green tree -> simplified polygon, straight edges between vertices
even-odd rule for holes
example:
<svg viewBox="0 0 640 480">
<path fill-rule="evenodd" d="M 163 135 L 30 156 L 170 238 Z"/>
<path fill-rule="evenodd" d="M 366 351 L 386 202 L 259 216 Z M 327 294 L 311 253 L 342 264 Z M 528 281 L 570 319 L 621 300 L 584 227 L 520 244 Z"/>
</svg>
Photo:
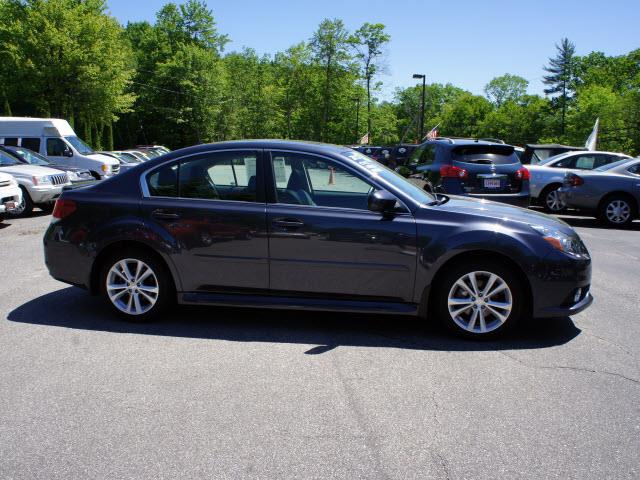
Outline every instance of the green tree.
<svg viewBox="0 0 640 480">
<path fill-rule="evenodd" d="M 132 73 L 130 61 L 131 51 L 128 42 L 124 39 L 122 28 L 115 19 L 106 14 L 105 0 L 88 0 L 80 2 L 73 0 L 6 0 L 0 4 L 0 45 L 0 82 L 5 88 L 7 100 L 14 115 L 50 116 L 68 119 L 79 130 L 93 130 L 99 146 L 104 127 L 129 110 L 135 97 L 127 90 Z"/>
<path fill-rule="evenodd" d="M 575 69 L 575 45 L 566 38 L 562 38 L 560 45 L 556 44 L 557 53 L 556 57 L 549 59 L 549 65 L 543 68 L 549 75 L 543 76 L 543 83 L 549 87 L 544 90 L 545 94 L 552 95 L 559 94 L 561 113 L 562 111 L 561 132 L 564 136 L 565 129 L 566 113 L 569 97 L 573 90 L 573 84 Z"/>
<path fill-rule="evenodd" d="M 367 131 L 372 137 L 372 117 L 371 113 L 372 97 L 372 82 L 375 76 L 381 69 L 380 59 L 383 53 L 384 46 L 389 42 L 391 37 L 384 32 L 385 27 L 382 23 L 371 24 L 367 22 L 362 25 L 354 34 L 350 40 L 357 52 L 356 57 L 360 62 L 361 66 L 361 75 L 364 79 L 366 88 L 367 108 Z"/>
<path fill-rule="evenodd" d="M 484 91 L 489 100 L 497 107 L 499 107 L 506 102 L 518 102 L 525 96 L 529 83 L 527 80 L 519 76 L 506 73 L 504 75 L 494 78 L 485 86 Z"/>
<path fill-rule="evenodd" d="M 461 95 L 453 101 L 444 107 L 442 115 L 441 130 L 445 135 L 475 138 L 479 136 L 481 124 L 493 109 L 492 104 L 484 97 L 471 94 L 467 92 Z"/>
<path fill-rule="evenodd" d="M 313 36 L 310 43 L 311 47 L 316 59 L 322 67 L 324 72 L 322 131 L 321 138 L 323 141 L 327 141 L 329 134 L 329 124 L 331 112 L 331 103 L 335 78 L 338 71 L 346 68 L 351 59 L 348 53 L 349 39 L 349 34 L 341 20 L 337 19 L 325 19 L 320 24 Z"/>
</svg>

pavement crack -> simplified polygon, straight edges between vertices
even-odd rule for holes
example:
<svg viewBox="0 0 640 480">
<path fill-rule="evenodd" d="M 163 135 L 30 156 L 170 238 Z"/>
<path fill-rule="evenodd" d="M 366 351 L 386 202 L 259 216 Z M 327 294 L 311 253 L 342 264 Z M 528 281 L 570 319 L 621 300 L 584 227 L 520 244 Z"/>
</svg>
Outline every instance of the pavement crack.
<svg viewBox="0 0 640 480">
<path fill-rule="evenodd" d="M 628 355 L 633 357 L 637 359 L 637 357 L 634 353 L 627 349 L 627 347 L 611 340 L 597 335 L 590 330 L 583 327 L 582 326 L 582 330 L 588 335 L 600 340 L 601 341 L 609 344 L 618 348 L 622 351 Z"/>
<path fill-rule="evenodd" d="M 633 378 L 617 372 L 612 372 L 605 370 L 598 370 L 581 367 L 558 365 L 551 366 L 532 364 L 524 361 L 503 351 L 497 352 L 524 366 L 535 369 L 556 370 L 568 370 L 580 372 L 602 374 L 620 378 L 631 382 L 640 385 L 640 380 Z"/>
<path fill-rule="evenodd" d="M 451 476 L 448 462 L 444 456 L 435 448 L 432 451 L 444 473 L 444 477 L 446 480 L 450 480 Z M 437 427 L 436 430 L 436 436 L 439 436 L 439 433 L 443 426 L 439 419 L 438 412 L 440 407 L 436 399 L 435 391 L 432 391 L 432 401 L 434 409 L 433 414 L 433 420 Z"/>
</svg>

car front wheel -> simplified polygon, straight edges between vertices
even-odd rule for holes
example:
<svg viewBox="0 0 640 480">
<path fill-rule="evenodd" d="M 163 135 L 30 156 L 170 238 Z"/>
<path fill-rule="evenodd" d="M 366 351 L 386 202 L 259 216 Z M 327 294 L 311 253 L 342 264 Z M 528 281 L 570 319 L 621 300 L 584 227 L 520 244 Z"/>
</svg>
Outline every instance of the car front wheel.
<svg viewBox="0 0 640 480">
<path fill-rule="evenodd" d="M 483 261 L 471 261 L 448 270 L 437 292 L 436 309 L 439 319 L 453 333 L 469 338 L 483 339 L 497 336 L 513 326 L 521 314 L 523 302 L 523 291 L 518 278 L 510 269 L 501 265 L 497 262 Z"/>
<path fill-rule="evenodd" d="M 152 255 L 142 251 L 131 250 L 111 256 L 103 265 L 101 277 L 102 293 L 104 298 L 115 311 L 127 320 L 135 322 L 142 322 L 150 320 L 156 317 L 170 306 L 174 298 L 173 286 L 169 277 L 169 273 L 163 264 Z"/>
</svg>

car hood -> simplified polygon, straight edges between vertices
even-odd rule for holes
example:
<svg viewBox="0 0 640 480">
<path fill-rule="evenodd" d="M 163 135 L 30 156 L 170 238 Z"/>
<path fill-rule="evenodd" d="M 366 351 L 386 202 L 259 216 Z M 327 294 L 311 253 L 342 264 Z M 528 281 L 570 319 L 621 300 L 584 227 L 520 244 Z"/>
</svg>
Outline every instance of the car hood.
<svg viewBox="0 0 640 480">
<path fill-rule="evenodd" d="M 4 166 L 0 167 L 0 172 L 8 173 L 16 177 L 28 177 L 37 176 L 56 175 L 60 174 L 59 170 L 54 169 L 49 167 L 33 165 L 23 164 L 18 165 Z"/>
<path fill-rule="evenodd" d="M 448 196 L 449 200 L 442 204 L 431 208 L 438 211 L 483 217 L 489 220 L 496 221 L 506 226 L 515 224 L 524 225 L 538 225 L 562 231 L 566 233 L 575 233 L 569 225 L 562 221 L 552 216 L 536 211 L 487 200 L 456 196 Z"/>
<path fill-rule="evenodd" d="M 0 181 L 4 182 L 5 181 L 11 180 L 14 177 L 8 173 L 0 171 Z"/>
<path fill-rule="evenodd" d="M 86 156 L 91 159 L 98 160 L 105 163 L 105 164 L 112 165 L 119 165 L 119 161 L 116 159 L 112 157 L 106 155 L 94 153 L 86 155 Z"/>
</svg>

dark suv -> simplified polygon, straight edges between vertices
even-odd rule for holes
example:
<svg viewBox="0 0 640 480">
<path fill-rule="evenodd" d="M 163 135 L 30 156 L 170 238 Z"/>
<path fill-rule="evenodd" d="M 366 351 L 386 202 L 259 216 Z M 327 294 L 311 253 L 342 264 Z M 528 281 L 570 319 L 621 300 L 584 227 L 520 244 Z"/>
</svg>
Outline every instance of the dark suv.
<svg viewBox="0 0 640 480">
<path fill-rule="evenodd" d="M 529 187 L 530 173 L 521 163 L 513 146 L 481 140 L 440 138 L 423 143 L 413 153 L 407 165 L 406 173 L 423 180 L 425 189 L 432 189 L 436 192 L 482 198 L 524 207 L 529 206 L 530 194 Z"/>
</svg>

